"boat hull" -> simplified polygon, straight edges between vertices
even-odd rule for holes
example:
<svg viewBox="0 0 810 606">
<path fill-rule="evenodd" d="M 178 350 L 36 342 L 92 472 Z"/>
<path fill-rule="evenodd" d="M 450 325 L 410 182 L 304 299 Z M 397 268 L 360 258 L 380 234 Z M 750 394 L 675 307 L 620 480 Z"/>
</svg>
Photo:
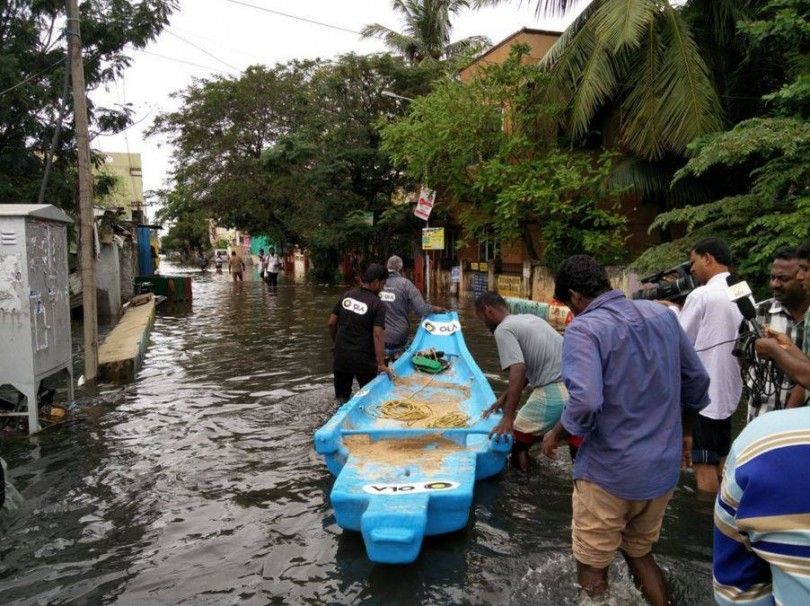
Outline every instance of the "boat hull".
<svg viewBox="0 0 810 606">
<path fill-rule="evenodd" d="M 378 377 L 347 402 L 315 435 L 315 450 L 323 456 L 330 471 L 337 477 L 330 496 L 338 525 L 342 528 L 362 533 L 369 557 L 374 562 L 397 564 L 413 562 L 419 555 L 423 537 L 457 531 L 467 526 L 476 481 L 498 474 L 504 469 L 511 442 L 487 436 L 500 419 L 498 414 L 482 420 L 481 415 L 496 399 L 492 390 L 465 345 L 457 315 L 452 313 L 432 315 L 422 322 L 413 343 L 393 367 L 399 378 L 394 384 L 385 376 Z M 393 400 L 417 401 L 431 406 L 437 419 L 442 411 L 451 410 L 467 415 L 467 426 L 454 428 L 416 426 L 412 423 L 375 416 L 374 412 L 382 403 Z M 451 362 L 448 371 L 432 376 L 418 373 L 411 362 L 412 354 L 430 348 L 441 350 Z"/>
</svg>

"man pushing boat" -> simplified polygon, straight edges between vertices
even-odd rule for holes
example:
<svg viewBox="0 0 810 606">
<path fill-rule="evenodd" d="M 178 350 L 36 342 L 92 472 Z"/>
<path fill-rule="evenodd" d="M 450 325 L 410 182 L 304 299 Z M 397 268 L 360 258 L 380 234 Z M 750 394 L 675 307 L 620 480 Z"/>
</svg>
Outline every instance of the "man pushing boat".
<svg viewBox="0 0 810 606">
<path fill-rule="evenodd" d="M 393 373 L 385 364 L 384 338 L 385 318 L 385 307 L 378 295 L 385 283 L 388 273 L 384 266 L 372 263 L 363 273 L 360 285 L 344 294 L 336 304 L 328 321 L 329 331 L 334 344 L 334 386 L 336 399 L 342 403 L 350 400 L 352 387 L 355 377 L 361 388 L 381 373 L 386 373 L 393 379 Z"/>
<path fill-rule="evenodd" d="M 476 315 L 490 330 L 495 338 L 502 370 L 509 370 L 509 380 L 507 388 L 496 401 L 484 414 L 484 418 L 499 410 L 503 410 L 503 418 L 493 431 L 491 435 L 504 436 L 513 435 L 512 464 L 523 471 L 527 471 L 529 464 L 528 450 L 531 445 L 542 440 L 545 433 L 556 425 L 560 418 L 568 398 L 568 393 L 562 380 L 561 367 L 563 338 L 544 320 L 531 314 L 510 314 L 504 298 L 493 292 L 484 292 L 475 301 Z M 521 394 L 527 385 L 533 389 L 526 404 L 518 410 Z"/>
</svg>

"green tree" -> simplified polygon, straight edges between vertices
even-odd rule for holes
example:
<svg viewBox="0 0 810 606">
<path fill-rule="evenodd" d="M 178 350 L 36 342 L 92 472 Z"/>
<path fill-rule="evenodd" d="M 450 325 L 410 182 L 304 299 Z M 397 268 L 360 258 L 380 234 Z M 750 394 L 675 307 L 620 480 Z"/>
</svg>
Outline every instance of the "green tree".
<svg viewBox="0 0 810 606">
<path fill-rule="evenodd" d="M 179 220 L 188 209 L 198 210 L 219 224 L 270 236 L 276 241 L 309 246 L 322 279 L 332 279 L 341 252 L 355 252 L 365 257 L 380 256 L 411 239 L 418 222 L 392 210 L 391 195 L 404 180 L 380 148 L 379 124 L 404 112 L 401 102 L 382 95 L 383 90 L 394 90 L 408 97 L 426 93 L 441 71 L 437 64 L 412 65 L 392 55 L 347 55 L 330 62 L 294 62 L 268 67 L 251 67 L 238 79 L 218 78 L 198 81 L 177 95 L 182 101 L 180 110 L 159 116 L 150 132 L 166 134 L 175 146 L 173 201 L 167 208 L 165 217 Z M 372 226 L 367 219 L 370 213 L 375 218 Z"/>
<path fill-rule="evenodd" d="M 466 235 L 506 242 L 522 240 L 534 258 L 541 258 L 552 265 L 571 253 L 586 251 L 612 263 L 623 257 L 624 219 L 613 211 L 621 192 L 602 187 L 613 162 L 611 154 L 571 151 L 560 148 L 554 123 L 558 108 L 544 100 L 550 77 L 536 66 L 523 64 L 528 47 L 517 47 L 504 65 L 485 66 L 480 77 L 469 84 L 442 82 L 433 93 L 413 101 L 409 115 L 383 130 L 384 149 L 405 166 L 411 177 L 437 188 L 445 201 L 452 205 Z"/>
<path fill-rule="evenodd" d="M 0 3 L 0 203 L 35 202 L 44 170 L 44 162 L 59 114 L 65 113 L 65 125 L 55 154 L 54 167 L 47 192 L 49 202 L 68 208 L 73 206 L 74 182 L 75 144 L 72 132 L 71 105 L 63 97 L 65 70 L 65 40 L 61 25 L 64 18 L 64 2 L 60 0 L 8 0 Z M 128 47 L 141 48 L 158 35 L 178 5 L 177 0 L 93 0 L 81 2 L 80 11 L 87 87 L 93 89 L 116 78 L 129 63 Z M 129 109 L 125 107 L 90 107 L 93 130 L 111 132 L 122 130 L 130 121 Z"/>
<path fill-rule="evenodd" d="M 288 224 L 288 209 L 271 204 L 273 193 L 268 184 L 262 158 L 262 153 L 300 126 L 309 111 L 312 100 L 308 85 L 318 63 L 293 61 L 271 67 L 251 66 L 238 79 L 220 76 L 196 81 L 186 89 L 173 95 L 180 100 L 180 109 L 157 116 L 147 135 L 164 134 L 173 145 L 173 172 L 175 204 L 168 207 L 165 217 L 176 220 L 187 207 L 201 210 L 205 215 L 222 225 L 238 227 L 254 233 L 266 233 L 281 241 L 293 239 Z"/>
<path fill-rule="evenodd" d="M 392 5 L 395 11 L 400 14 L 403 20 L 403 31 L 399 32 L 377 23 L 365 26 L 362 31 L 362 36 L 368 38 L 374 37 L 383 40 L 390 49 L 413 63 L 425 61 L 438 61 L 457 58 L 483 48 L 489 44 L 489 40 L 482 36 L 473 36 L 451 43 L 450 38 L 452 30 L 451 17 L 472 4 L 469 0 L 393 0 Z"/>
<path fill-rule="evenodd" d="M 695 140 L 688 148 L 689 162 L 676 174 L 676 181 L 689 180 L 719 181 L 728 184 L 723 195 L 708 203 L 688 206 L 662 214 L 656 219 L 656 226 L 680 224 L 686 227 L 689 237 L 649 251 L 635 264 L 642 269 L 672 261 L 673 256 L 685 252 L 695 238 L 704 234 L 719 234 L 729 241 L 740 262 L 740 269 L 755 277 L 765 275 L 773 252 L 781 246 L 795 244 L 810 237 L 810 166 L 806 160 L 810 155 L 810 125 L 807 120 L 810 109 L 810 3 L 805 0 L 771 0 L 762 7 L 756 20 L 740 25 L 738 34 L 749 43 L 750 52 L 766 56 L 780 65 L 784 79 L 779 89 L 763 97 L 766 110 L 763 115 L 741 121 L 729 130 L 709 134 Z"/>
</svg>

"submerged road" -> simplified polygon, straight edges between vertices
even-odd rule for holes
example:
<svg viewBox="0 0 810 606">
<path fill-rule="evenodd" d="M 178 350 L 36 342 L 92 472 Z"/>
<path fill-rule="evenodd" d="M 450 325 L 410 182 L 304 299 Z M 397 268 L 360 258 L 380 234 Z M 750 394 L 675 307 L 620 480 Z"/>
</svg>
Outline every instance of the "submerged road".
<svg viewBox="0 0 810 606">
<path fill-rule="evenodd" d="M 143 370 L 130 388 L 80 392 L 81 420 L 48 430 L 34 439 L 0 438 L 0 455 L 9 463 L 11 479 L 26 500 L 21 512 L 13 519 L 0 520 L 0 604 L 313 604 L 336 603 L 401 604 L 576 604 L 575 567 L 570 551 L 570 462 L 538 460 L 529 479 L 514 472 L 479 484 L 469 526 L 459 533 L 427 539 L 416 564 L 397 568 L 369 563 L 360 536 L 338 528 L 327 500 L 333 479 L 312 447 L 312 433 L 332 414 L 331 357 L 325 321 L 340 291 L 325 287 L 283 285 L 273 294 L 258 280 L 233 285 L 226 275 L 195 275 L 193 311 L 160 310 Z M 699 503 L 682 481 L 669 508 L 657 552 L 677 604 L 711 604 L 711 504 Z M 502 386 L 492 337 L 476 319 L 469 301 L 459 309 L 468 346 L 498 393 Z M 628 582 L 626 568 L 616 562 L 611 572 L 616 604 L 643 604 Z"/>
</svg>

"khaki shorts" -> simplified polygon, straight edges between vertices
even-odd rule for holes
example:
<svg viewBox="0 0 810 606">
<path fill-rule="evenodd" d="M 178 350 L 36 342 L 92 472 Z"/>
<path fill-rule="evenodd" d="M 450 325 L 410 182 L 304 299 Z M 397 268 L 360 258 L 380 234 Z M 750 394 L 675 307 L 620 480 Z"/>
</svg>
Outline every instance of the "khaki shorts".
<svg viewBox="0 0 810 606">
<path fill-rule="evenodd" d="M 652 545 L 658 540 L 666 507 L 673 494 L 674 489 L 655 499 L 642 501 L 629 501 L 612 495 L 594 483 L 584 480 L 575 480 L 572 499 L 573 507 L 572 539 L 574 556 L 579 562 L 597 568 L 606 568 L 611 564 L 618 549 L 635 559 L 651 553 Z"/>
</svg>

